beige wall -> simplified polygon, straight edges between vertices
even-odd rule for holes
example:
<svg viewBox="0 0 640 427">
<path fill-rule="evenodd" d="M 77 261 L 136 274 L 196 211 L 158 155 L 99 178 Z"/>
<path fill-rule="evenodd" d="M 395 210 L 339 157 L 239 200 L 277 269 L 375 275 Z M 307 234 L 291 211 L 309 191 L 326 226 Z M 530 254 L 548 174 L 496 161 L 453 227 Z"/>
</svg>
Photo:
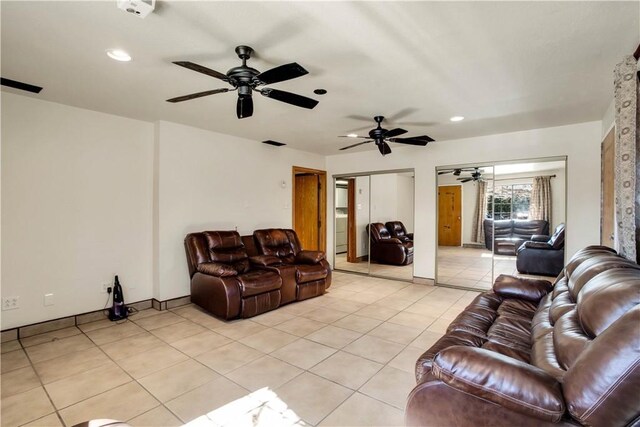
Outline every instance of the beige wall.
<svg viewBox="0 0 640 427">
<path fill-rule="evenodd" d="M 102 284 L 112 282 L 115 274 L 119 274 L 126 300 L 133 301 L 150 298 L 152 294 L 152 184 L 153 124 L 10 94 L 2 92 L 2 296 L 19 296 L 19 309 L 2 312 L 2 329 L 104 308 L 108 295 L 102 292 Z M 54 305 L 44 307 L 43 298 L 46 293 L 54 293 Z"/>
</svg>

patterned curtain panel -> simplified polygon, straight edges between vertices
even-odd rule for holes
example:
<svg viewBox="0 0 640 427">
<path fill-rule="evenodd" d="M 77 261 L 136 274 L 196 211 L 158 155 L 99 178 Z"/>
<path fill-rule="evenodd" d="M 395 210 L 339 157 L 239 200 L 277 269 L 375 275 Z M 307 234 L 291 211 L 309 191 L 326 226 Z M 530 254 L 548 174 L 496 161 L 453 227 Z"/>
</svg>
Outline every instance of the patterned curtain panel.
<svg viewBox="0 0 640 427">
<path fill-rule="evenodd" d="M 552 205 L 550 177 L 548 176 L 539 176 L 533 178 L 533 182 L 532 189 L 529 212 L 529 219 L 536 220 L 545 220 L 551 224 L 551 213 Z"/>
<path fill-rule="evenodd" d="M 630 55 L 617 65 L 614 72 L 615 120 L 616 129 L 615 158 L 615 204 L 616 226 L 616 250 L 623 256 L 631 260 L 638 261 L 639 246 L 640 238 L 639 232 L 640 226 L 640 160 L 637 155 L 640 149 L 639 130 L 640 119 L 638 108 L 638 100 L 640 96 L 637 72 L 637 60 Z"/>
<path fill-rule="evenodd" d="M 472 225 L 472 236 L 475 242 L 484 243 L 485 237 L 483 223 L 487 213 L 487 205 L 486 201 L 487 185 L 486 181 L 477 181 L 477 196 L 476 205 L 474 213 L 474 221 Z"/>
</svg>

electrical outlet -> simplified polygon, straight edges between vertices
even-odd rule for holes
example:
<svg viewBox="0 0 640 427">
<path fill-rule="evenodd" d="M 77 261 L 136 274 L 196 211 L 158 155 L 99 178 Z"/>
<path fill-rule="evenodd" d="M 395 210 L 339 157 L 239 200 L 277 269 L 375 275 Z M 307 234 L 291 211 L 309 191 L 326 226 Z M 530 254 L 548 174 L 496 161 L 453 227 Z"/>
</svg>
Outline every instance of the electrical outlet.
<svg viewBox="0 0 640 427">
<path fill-rule="evenodd" d="M 19 307 L 19 296 L 14 296 L 10 297 L 2 297 L 2 309 L 3 311 L 8 310 L 18 309 Z"/>
<path fill-rule="evenodd" d="M 107 293 L 109 292 L 109 288 L 112 288 L 113 285 L 110 283 L 104 283 L 103 285 L 102 283 L 102 288 L 101 292 L 103 293 Z"/>
</svg>

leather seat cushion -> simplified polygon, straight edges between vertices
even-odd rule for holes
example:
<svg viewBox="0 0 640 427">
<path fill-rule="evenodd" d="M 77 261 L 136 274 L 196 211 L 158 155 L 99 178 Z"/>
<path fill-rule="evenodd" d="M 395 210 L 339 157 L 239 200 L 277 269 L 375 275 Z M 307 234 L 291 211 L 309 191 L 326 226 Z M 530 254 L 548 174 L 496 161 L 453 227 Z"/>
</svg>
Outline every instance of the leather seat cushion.
<svg viewBox="0 0 640 427">
<path fill-rule="evenodd" d="M 526 319 L 531 320 L 536 312 L 537 306 L 534 302 L 516 299 L 505 299 L 498 309 L 498 313 L 500 316 L 511 317 L 517 317 Z"/>
<path fill-rule="evenodd" d="M 280 289 L 282 282 L 280 276 L 275 272 L 263 270 L 255 270 L 238 276 L 238 280 L 240 284 L 241 292 L 243 298 L 249 296 L 256 295 Z"/>
<path fill-rule="evenodd" d="M 527 351 L 531 349 L 531 321 L 526 319 L 509 317 L 498 317 L 487 333 L 487 337 L 491 340 L 501 343 L 510 347 L 519 348 Z"/>
<path fill-rule="evenodd" d="M 315 265 L 296 265 L 296 279 L 298 283 L 305 283 L 313 281 L 320 280 L 326 278 L 328 273 L 325 267 L 319 264 Z"/>
</svg>

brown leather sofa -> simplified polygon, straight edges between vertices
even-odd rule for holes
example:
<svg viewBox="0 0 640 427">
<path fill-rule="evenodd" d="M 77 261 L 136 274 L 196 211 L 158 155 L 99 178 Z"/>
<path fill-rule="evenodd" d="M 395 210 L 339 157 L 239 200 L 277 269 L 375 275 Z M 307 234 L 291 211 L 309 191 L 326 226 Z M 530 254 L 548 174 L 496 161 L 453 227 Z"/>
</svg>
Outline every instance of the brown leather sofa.
<svg viewBox="0 0 640 427">
<path fill-rule="evenodd" d="M 365 227 L 370 236 L 370 261 L 378 263 L 396 265 L 407 265 L 413 262 L 413 241 L 403 241 L 397 238 L 392 237 L 383 223 L 371 223 Z"/>
<path fill-rule="evenodd" d="M 254 263 L 279 274 L 283 281 L 281 290 L 282 298 L 281 304 L 307 299 L 324 294 L 331 284 L 331 268 L 325 257 L 324 252 L 316 251 L 302 250 L 298 237 L 294 230 L 288 229 L 265 229 L 254 231 L 253 238 L 257 251 L 259 255 L 251 258 Z"/>
<path fill-rule="evenodd" d="M 322 252 L 302 251 L 294 230 L 259 230 L 261 238 L 268 235 L 268 242 L 280 242 L 280 247 L 276 250 L 269 250 L 270 244 L 264 244 L 265 252 L 261 252 L 253 236 L 240 236 L 236 231 L 207 231 L 186 235 L 185 246 L 191 282 L 191 301 L 213 314 L 224 319 L 244 318 L 254 316 L 276 308 L 283 304 L 320 295 L 331 285 L 331 270 Z"/>
<path fill-rule="evenodd" d="M 548 281 L 499 276 L 490 292 L 480 294 L 449 326 L 445 335 L 417 360 L 416 367 L 417 385 L 410 394 L 406 408 L 406 424 L 410 426 L 460 426 L 475 425 L 508 426 L 640 426 L 640 266 L 617 255 L 609 248 L 593 246 L 581 250 L 569 261 L 552 286 Z"/>
<path fill-rule="evenodd" d="M 533 235 L 549 235 L 549 225 L 547 221 L 541 220 L 515 220 L 511 219 L 505 220 L 499 220 L 485 219 L 483 223 L 485 234 L 485 247 L 490 250 L 493 248 L 494 254 L 503 255 L 515 256 L 518 248 L 526 241 L 530 240 Z"/>
<path fill-rule="evenodd" d="M 408 233 L 404 225 L 401 221 L 391 221 L 385 223 L 385 226 L 389 232 L 391 236 L 400 240 L 404 242 L 409 241 L 413 242 L 413 233 Z"/>
</svg>

